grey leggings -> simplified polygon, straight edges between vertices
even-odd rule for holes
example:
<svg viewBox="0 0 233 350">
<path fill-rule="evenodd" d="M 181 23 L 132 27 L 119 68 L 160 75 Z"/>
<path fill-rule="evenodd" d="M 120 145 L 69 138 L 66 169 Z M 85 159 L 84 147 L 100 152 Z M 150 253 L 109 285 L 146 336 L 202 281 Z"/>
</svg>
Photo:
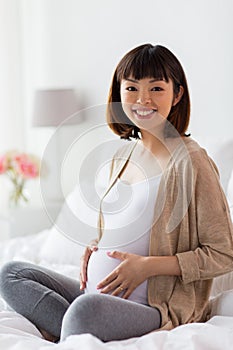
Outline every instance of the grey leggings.
<svg viewBox="0 0 233 350">
<path fill-rule="evenodd" d="M 63 340 L 70 335 L 78 334 L 89 333 L 97 337 L 103 341 L 120 340 L 143 335 L 160 327 L 161 320 L 160 313 L 157 309 L 113 296 L 101 294 L 85 294 L 80 291 L 79 281 L 57 273 L 43 267 L 25 262 L 11 262 L 4 265 L 0 272 L 0 293 L 12 309 L 24 316 L 39 328 L 43 329 L 52 335 Z"/>
</svg>

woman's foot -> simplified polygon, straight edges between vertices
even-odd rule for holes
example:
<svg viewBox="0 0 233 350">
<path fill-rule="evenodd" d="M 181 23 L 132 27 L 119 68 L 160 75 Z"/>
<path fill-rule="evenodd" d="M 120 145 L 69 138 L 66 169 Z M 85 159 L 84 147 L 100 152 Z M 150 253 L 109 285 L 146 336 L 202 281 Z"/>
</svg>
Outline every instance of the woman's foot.
<svg viewBox="0 0 233 350">
<path fill-rule="evenodd" d="M 46 331 L 40 328 L 38 328 L 40 332 L 44 338 L 46 340 L 52 342 L 56 342 L 60 339 L 57 337 L 52 335 Z"/>
</svg>

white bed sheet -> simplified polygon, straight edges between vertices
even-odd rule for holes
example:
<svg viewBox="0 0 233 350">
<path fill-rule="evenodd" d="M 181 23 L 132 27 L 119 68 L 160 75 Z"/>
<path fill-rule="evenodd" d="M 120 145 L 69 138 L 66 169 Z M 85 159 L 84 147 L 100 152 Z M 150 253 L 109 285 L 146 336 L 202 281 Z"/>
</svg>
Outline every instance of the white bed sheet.
<svg viewBox="0 0 233 350">
<path fill-rule="evenodd" d="M 81 349 L 88 350 L 109 349 L 113 350 L 128 349 L 139 349 L 143 350 L 147 349 L 160 350 L 179 350 L 183 349 L 208 350 L 230 350 L 233 346 L 233 317 L 216 316 L 206 323 L 197 323 L 181 326 L 171 331 L 164 331 L 154 332 L 138 338 L 134 338 L 122 341 L 115 341 L 104 343 L 95 337 L 89 334 L 70 336 L 65 341 L 58 344 L 54 344 L 44 340 L 34 325 L 24 318 L 16 313 L 11 311 L 2 311 L 0 314 L 0 349 L 9 350 L 46 350 L 52 348 L 62 350 L 76 350 Z"/>
<path fill-rule="evenodd" d="M 92 335 L 87 334 L 68 337 L 64 342 L 58 344 L 54 344 L 44 340 L 34 325 L 22 316 L 10 310 L 4 301 L 0 297 L 0 350 L 45 350 L 53 348 L 60 350 L 76 350 L 80 349 L 87 350 L 109 349 L 113 350 L 128 349 L 179 350 L 183 349 L 194 350 L 233 350 L 233 317 L 221 316 L 215 316 L 205 323 L 199 323 L 183 325 L 171 331 L 162 331 L 154 332 L 138 338 L 129 339 L 124 341 L 113 341 L 108 343 L 104 343 Z M 10 260 L 24 260 L 42 264 L 55 270 L 74 277 L 79 275 L 78 266 L 70 264 L 58 264 L 40 260 L 40 249 L 37 248 L 42 245 L 48 232 L 46 231 L 36 235 L 19 238 L 0 244 L 0 264 Z"/>
</svg>

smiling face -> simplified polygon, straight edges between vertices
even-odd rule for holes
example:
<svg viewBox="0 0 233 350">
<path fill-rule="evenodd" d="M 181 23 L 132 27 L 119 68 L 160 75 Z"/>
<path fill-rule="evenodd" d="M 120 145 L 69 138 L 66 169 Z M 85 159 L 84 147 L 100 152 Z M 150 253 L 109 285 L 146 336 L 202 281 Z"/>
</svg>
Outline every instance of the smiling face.
<svg viewBox="0 0 233 350">
<path fill-rule="evenodd" d="M 145 78 L 137 80 L 130 76 L 129 78 L 121 80 L 120 93 L 123 110 L 132 123 L 141 129 L 153 129 L 165 122 L 171 110 L 172 106 L 175 106 L 179 101 L 182 95 L 182 86 L 177 96 L 174 96 L 173 82 L 169 79 L 167 83 L 165 80 L 159 80 L 152 78 Z"/>
<path fill-rule="evenodd" d="M 115 70 L 110 88 L 109 93 L 106 117 L 109 126 L 113 131 L 123 139 L 140 138 L 140 131 L 145 130 L 152 131 L 151 128 L 158 131 L 158 125 L 164 124 L 164 137 L 177 137 L 177 131 L 180 136 L 184 136 L 189 124 L 190 112 L 190 101 L 187 83 L 184 71 L 180 63 L 171 51 L 160 45 L 143 44 L 137 47 L 128 52 L 120 61 Z"/>
</svg>

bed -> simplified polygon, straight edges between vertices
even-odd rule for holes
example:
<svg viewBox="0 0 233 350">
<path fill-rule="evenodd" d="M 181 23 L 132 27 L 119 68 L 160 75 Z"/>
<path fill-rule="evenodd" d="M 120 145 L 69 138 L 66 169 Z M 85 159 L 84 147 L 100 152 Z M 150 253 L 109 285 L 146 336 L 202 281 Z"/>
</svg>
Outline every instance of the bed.
<svg viewBox="0 0 233 350">
<path fill-rule="evenodd" d="M 0 300 L 0 349 L 27 350 L 34 350 L 59 349 L 63 350 L 92 349 L 109 349 L 113 350 L 128 349 L 151 349 L 155 350 L 192 349 L 204 350 L 215 349 L 233 349 L 233 291 L 233 272 L 219 277 L 214 280 L 211 297 L 213 304 L 213 316 L 205 323 L 196 323 L 180 326 L 170 331 L 162 331 L 154 332 L 138 338 L 134 338 L 122 341 L 113 341 L 105 344 L 90 334 L 77 335 L 68 337 L 64 342 L 56 344 L 46 341 L 34 325 L 26 319 L 9 308 L 1 297 Z M 13 260 L 24 260 L 48 267 L 72 277 L 79 278 L 79 260 L 83 250 L 83 246 L 76 243 L 62 234 L 55 223 L 52 227 L 32 235 L 18 237 L 0 243 L 0 264 Z M 225 192 L 231 208 L 233 207 L 233 142 L 228 140 L 215 147 L 209 143 L 208 148 L 210 154 L 219 167 L 222 185 Z M 73 212 L 81 209 L 77 207 L 79 192 L 76 187 L 67 198 L 57 220 L 62 227 L 64 231 L 72 226 L 68 212 L 66 207 L 72 207 Z"/>
</svg>

